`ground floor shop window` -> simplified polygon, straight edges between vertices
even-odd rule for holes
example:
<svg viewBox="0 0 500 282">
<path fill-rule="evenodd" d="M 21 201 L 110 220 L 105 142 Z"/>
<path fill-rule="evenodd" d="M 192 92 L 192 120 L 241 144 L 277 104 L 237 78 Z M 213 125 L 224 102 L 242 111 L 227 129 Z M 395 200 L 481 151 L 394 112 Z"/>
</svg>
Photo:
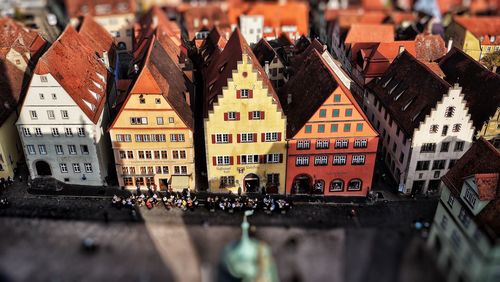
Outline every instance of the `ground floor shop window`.
<svg viewBox="0 0 500 282">
<path fill-rule="evenodd" d="M 148 187 L 154 185 L 154 177 L 146 177 L 146 184 Z"/>
<path fill-rule="evenodd" d="M 349 181 L 348 190 L 351 191 L 357 191 L 361 190 L 362 185 L 362 181 L 359 179 L 353 179 Z"/>
<path fill-rule="evenodd" d="M 336 179 L 332 181 L 330 185 L 330 191 L 333 192 L 338 192 L 343 191 L 344 185 L 344 181 L 340 179 Z"/>
<path fill-rule="evenodd" d="M 313 193 L 316 194 L 323 194 L 324 191 L 325 181 L 320 179 L 315 181 L 314 186 Z"/>
<path fill-rule="evenodd" d="M 136 185 L 138 185 L 143 186 L 144 184 L 144 178 L 142 177 L 136 177 L 135 179 Z"/>
<path fill-rule="evenodd" d="M 221 188 L 230 187 L 234 186 L 234 176 L 223 176 L 221 177 L 220 178 L 220 186 Z"/>
<path fill-rule="evenodd" d="M 133 186 L 133 181 L 132 177 L 125 177 L 123 178 L 124 186 Z"/>
</svg>

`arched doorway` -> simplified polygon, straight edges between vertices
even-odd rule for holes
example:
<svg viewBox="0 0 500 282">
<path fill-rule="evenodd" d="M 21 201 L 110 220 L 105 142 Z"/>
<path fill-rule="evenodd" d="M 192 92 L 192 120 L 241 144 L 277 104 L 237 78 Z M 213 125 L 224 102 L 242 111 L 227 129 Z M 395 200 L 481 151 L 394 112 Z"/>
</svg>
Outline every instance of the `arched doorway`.
<svg viewBox="0 0 500 282">
<path fill-rule="evenodd" d="M 295 177 L 293 183 L 291 194 L 310 194 L 311 190 L 312 181 L 311 177 L 305 174 L 300 174 Z"/>
<path fill-rule="evenodd" d="M 244 187 L 245 192 L 258 192 L 259 190 L 259 183 L 260 185 L 259 177 L 255 174 L 251 173 L 247 175 L 246 175 L 243 181 Z"/>
<path fill-rule="evenodd" d="M 38 176 L 50 176 L 52 175 L 50 166 L 47 162 L 43 161 L 37 161 L 35 164 L 36 171 Z"/>
</svg>

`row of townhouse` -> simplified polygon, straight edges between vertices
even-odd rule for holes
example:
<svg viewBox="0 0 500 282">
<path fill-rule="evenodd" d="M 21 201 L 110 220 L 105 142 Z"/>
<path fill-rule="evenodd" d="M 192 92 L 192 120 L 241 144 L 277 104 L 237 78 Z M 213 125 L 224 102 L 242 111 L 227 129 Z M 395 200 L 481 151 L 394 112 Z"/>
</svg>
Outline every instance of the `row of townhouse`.
<svg viewBox="0 0 500 282">
<path fill-rule="evenodd" d="M 344 196 L 365 196 L 371 187 L 377 144 L 377 135 L 348 89 L 337 76 L 328 61 L 332 59 L 327 52 L 321 53 L 314 48 L 307 49 L 302 56 L 304 62 L 294 77 L 277 93 L 272 86 L 264 68 L 247 44 L 239 30 L 235 30 L 227 42 L 218 40 L 222 37 L 214 28 L 201 48 L 201 55 L 204 59 L 203 75 L 204 81 L 203 112 L 203 130 L 205 138 L 205 147 L 203 153 L 206 157 L 207 170 L 203 171 L 211 191 L 241 191 L 252 192 L 264 189 L 269 193 L 304 194 L 313 193 Z"/>
</svg>

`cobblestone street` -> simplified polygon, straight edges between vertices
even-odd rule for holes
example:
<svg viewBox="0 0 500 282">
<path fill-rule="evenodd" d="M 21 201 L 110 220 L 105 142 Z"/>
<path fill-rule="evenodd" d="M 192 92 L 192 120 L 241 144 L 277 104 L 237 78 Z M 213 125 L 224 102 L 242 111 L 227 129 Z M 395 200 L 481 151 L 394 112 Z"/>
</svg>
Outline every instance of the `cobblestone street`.
<svg viewBox="0 0 500 282">
<path fill-rule="evenodd" d="M 224 246 L 229 242 L 239 238 L 242 212 L 231 214 L 220 211 L 212 213 L 203 208 L 185 212 L 175 209 L 168 211 L 161 205 L 149 210 L 145 207 L 137 208 L 137 214 L 134 218 L 129 208 L 118 209 L 112 206 L 110 197 L 79 197 L 34 195 L 27 193 L 22 182 L 8 187 L 4 194 L 12 204 L 9 208 L 0 210 L 0 272 L 10 281 L 43 280 L 67 281 L 72 279 L 87 281 L 109 280 L 144 281 L 214 281 L 218 258 Z M 408 247 L 417 234 L 409 227 L 415 219 L 431 220 L 437 203 L 435 199 L 381 201 L 372 205 L 327 203 L 297 203 L 289 213 L 268 215 L 259 210 L 250 219 L 254 236 L 270 244 L 282 281 L 402 281 L 400 269 L 409 261 L 418 267 L 423 262 L 408 251 Z M 94 253 L 82 252 L 81 242 L 85 237 L 95 240 L 99 247 Z M 92 275 L 83 277 L 88 269 L 93 269 Z M 349 212 L 354 208 L 357 215 L 353 218 Z M 424 280 L 431 281 L 435 278 L 434 274 Z M 36 249 L 36 256 L 29 255 Z"/>
</svg>

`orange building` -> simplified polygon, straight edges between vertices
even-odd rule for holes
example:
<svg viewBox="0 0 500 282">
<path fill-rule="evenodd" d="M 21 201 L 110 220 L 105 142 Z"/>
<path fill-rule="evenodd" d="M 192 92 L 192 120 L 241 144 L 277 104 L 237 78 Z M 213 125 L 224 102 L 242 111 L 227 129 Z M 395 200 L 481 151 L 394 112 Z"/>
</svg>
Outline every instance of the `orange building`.
<svg viewBox="0 0 500 282">
<path fill-rule="evenodd" d="M 375 163 L 378 140 L 378 135 L 349 91 L 343 84 L 317 50 L 312 49 L 297 73 L 283 88 L 280 97 L 287 114 L 287 134 L 288 144 L 286 192 L 292 194 L 305 194 L 314 193 L 332 196 L 366 196 L 372 186 L 372 180 Z"/>
</svg>

